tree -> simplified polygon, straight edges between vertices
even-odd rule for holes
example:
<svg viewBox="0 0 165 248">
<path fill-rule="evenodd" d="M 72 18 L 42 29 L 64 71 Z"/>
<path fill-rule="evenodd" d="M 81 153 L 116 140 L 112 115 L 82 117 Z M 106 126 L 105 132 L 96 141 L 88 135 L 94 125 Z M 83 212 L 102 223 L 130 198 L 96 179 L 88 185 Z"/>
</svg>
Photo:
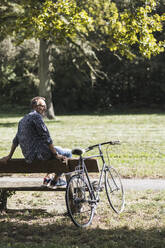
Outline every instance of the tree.
<svg viewBox="0 0 165 248">
<path fill-rule="evenodd" d="M 50 69 L 51 62 L 50 59 L 50 52 L 49 41 L 47 41 L 44 39 L 40 39 L 39 64 L 39 75 L 40 81 L 39 90 L 39 94 L 40 96 L 44 96 L 47 100 L 47 116 L 49 119 L 53 119 L 55 116 L 54 117 L 54 112 L 52 100 L 51 82 Z"/>
<path fill-rule="evenodd" d="M 10 8 L 9 14 L 6 9 L 0 18 L 1 28 L 1 32 L 4 36 L 7 34 L 15 34 L 18 42 L 35 37 L 33 38 L 48 40 L 52 39 L 57 44 L 64 43 L 66 39 L 71 39 L 74 43 L 79 39 L 89 40 L 92 47 L 105 46 L 107 47 L 118 56 L 125 56 L 129 59 L 135 58 L 136 54 L 140 52 L 144 57 L 149 58 L 153 55 L 156 55 L 164 51 L 165 42 L 157 40 L 153 33 L 161 32 L 163 28 L 163 22 L 165 19 L 165 15 L 158 15 L 156 12 L 156 1 L 154 0 L 128 1 L 127 8 L 121 10 L 113 1 L 105 0 L 84 0 L 80 1 L 72 0 L 59 0 L 55 1 L 49 0 L 41 1 L 33 0 L 17 0 L 14 4 L 9 1 L 5 0 L 2 2 L 7 10 Z M 46 79 L 45 84 L 43 84 L 42 88 L 48 85 L 48 79 Z M 47 89 L 51 90 L 50 84 Z M 45 66 L 45 70 L 49 69 Z M 51 99 L 51 94 L 48 95 Z M 45 73 L 44 75 L 49 75 Z"/>
<path fill-rule="evenodd" d="M 78 30 L 82 32 L 85 30 L 85 26 L 91 22 L 91 18 L 89 18 L 87 14 L 84 10 L 79 8 L 74 0 L 62 0 L 54 2 L 52 1 L 39 1 L 35 0 L 33 1 L 29 0 L 27 1 L 21 0 L 15 1 L 14 4 L 9 1 L 4 0 L 1 4 L 0 12 L 2 13 L 0 18 L 1 28 L 1 33 L 4 37 L 15 34 L 17 44 L 20 44 L 23 40 L 33 38 L 40 39 L 40 71 L 39 69 L 40 82 L 39 93 L 46 97 L 48 102 L 48 117 L 53 119 L 54 114 L 52 106 L 51 95 L 51 82 L 49 70 L 50 64 L 50 49 L 49 44 L 46 40 L 54 39 L 57 44 L 63 42 L 67 37 L 71 37 L 75 35 Z"/>
</svg>

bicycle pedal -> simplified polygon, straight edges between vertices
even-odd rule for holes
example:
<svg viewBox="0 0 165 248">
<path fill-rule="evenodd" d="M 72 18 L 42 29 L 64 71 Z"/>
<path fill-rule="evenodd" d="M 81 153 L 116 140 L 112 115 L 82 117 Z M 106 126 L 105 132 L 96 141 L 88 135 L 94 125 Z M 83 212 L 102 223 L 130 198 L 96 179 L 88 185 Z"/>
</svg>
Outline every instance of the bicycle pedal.
<svg viewBox="0 0 165 248">
<path fill-rule="evenodd" d="M 104 186 L 101 186 L 99 189 L 97 185 L 97 188 L 95 185 L 94 187 L 94 191 L 97 191 L 102 192 L 104 190 Z"/>
<path fill-rule="evenodd" d="M 104 186 L 101 186 L 99 190 L 102 191 L 104 190 Z"/>
</svg>

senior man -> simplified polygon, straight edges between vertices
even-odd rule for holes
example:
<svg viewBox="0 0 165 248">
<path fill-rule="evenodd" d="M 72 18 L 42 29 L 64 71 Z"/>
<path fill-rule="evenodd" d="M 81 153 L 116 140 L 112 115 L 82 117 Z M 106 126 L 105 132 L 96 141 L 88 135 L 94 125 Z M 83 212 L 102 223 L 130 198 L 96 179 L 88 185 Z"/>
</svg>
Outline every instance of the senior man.
<svg viewBox="0 0 165 248">
<path fill-rule="evenodd" d="M 11 159 L 17 146 L 20 145 L 23 154 L 27 163 L 31 163 L 35 160 L 48 160 L 54 157 L 60 160 L 64 161 L 72 156 L 71 150 L 67 149 L 64 149 L 60 147 L 54 146 L 47 127 L 44 122 L 43 119 L 46 109 L 46 105 L 45 98 L 38 96 L 32 99 L 31 102 L 32 111 L 24 116 L 19 122 L 18 126 L 18 130 L 16 135 L 13 140 L 12 146 L 8 155 L 2 158 L 3 161 L 6 162 Z M 51 177 L 47 174 L 44 179 L 43 184 L 47 186 L 48 185 L 53 187 L 66 185 L 66 182 L 60 178 L 62 175 L 56 175 Z"/>
</svg>

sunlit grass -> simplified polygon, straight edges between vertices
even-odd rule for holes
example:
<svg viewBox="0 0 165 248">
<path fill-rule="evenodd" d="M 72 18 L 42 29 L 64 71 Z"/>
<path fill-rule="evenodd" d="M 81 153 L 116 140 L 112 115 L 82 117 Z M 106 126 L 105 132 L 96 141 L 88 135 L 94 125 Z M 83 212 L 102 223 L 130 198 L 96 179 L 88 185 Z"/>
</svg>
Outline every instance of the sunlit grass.
<svg viewBox="0 0 165 248">
<path fill-rule="evenodd" d="M 80 147 L 84 148 L 94 144 L 111 140 L 121 140 L 121 146 L 110 146 L 111 163 L 120 170 L 120 173 L 125 177 L 165 177 L 165 120 L 165 116 L 160 114 L 130 114 L 126 115 L 75 115 L 57 116 L 55 120 L 45 120 L 55 145 L 59 145 L 63 147 L 67 147 L 71 148 Z M 1 114 L 0 121 L 0 131 L 1 135 L 0 150 L 0 156 L 3 156 L 7 154 L 9 150 L 11 142 L 17 130 L 17 124 L 21 117 L 20 115 L 17 117 L 3 117 Z M 17 149 L 13 157 L 22 157 L 21 149 Z"/>
</svg>

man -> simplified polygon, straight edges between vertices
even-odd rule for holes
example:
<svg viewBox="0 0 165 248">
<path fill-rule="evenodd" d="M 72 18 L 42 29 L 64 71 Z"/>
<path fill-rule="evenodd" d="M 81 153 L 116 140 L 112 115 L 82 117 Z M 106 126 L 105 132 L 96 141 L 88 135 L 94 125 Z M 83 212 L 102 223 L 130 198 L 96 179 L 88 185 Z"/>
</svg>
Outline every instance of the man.
<svg viewBox="0 0 165 248">
<path fill-rule="evenodd" d="M 53 142 L 50 136 L 48 129 L 43 121 L 43 117 L 45 113 L 46 109 L 46 105 L 45 98 L 38 96 L 32 99 L 31 102 L 32 111 L 23 117 L 20 121 L 18 125 L 18 130 L 11 147 L 10 152 L 7 156 L 2 158 L 3 161 L 6 162 L 10 160 L 17 146 L 20 145 L 23 154 L 27 163 L 30 163 L 35 160 L 47 160 L 53 158 L 53 157 L 63 161 L 72 156 L 70 149 L 63 149 L 60 147 L 54 147 Z M 44 179 L 44 184 L 48 184 L 52 186 L 62 186 L 67 183 L 59 177 L 62 175 L 57 175 L 51 179 L 48 174 Z"/>
</svg>

